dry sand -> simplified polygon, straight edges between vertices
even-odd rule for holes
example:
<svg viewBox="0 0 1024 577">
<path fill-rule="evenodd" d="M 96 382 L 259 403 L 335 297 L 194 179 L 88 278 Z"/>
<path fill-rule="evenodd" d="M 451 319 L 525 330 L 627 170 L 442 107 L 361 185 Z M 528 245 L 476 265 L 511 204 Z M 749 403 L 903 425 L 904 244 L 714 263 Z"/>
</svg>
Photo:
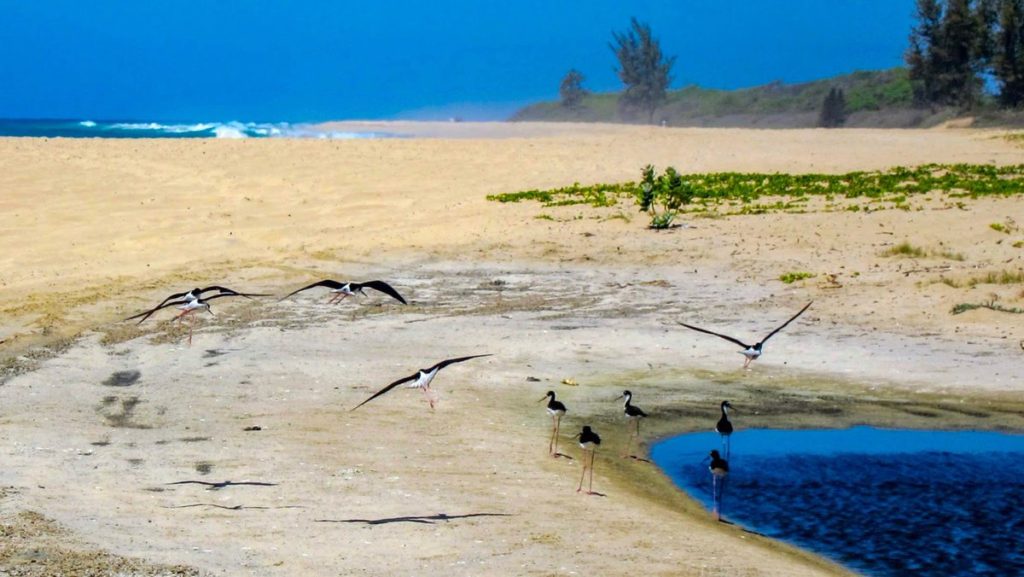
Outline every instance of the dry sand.
<svg viewBox="0 0 1024 577">
<path fill-rule="evenodd" d="M 166 574 L 281 575 L 355 574 L 494 575 L 528 574 L 825 575 L 843 571 L 821 560 L 727 525 L 715 524 L 649 464 L 618 458 L 625 428 L 613 399 L 627 385 L 652 417 L 649 436 L 709 427 L 721 397 L 752 408 L 740 426 L 872 423 L 1019 429 L 1023 427 L 1021 317 L 985 310 L 950 316 L 953 304 L 997 298 L 1007 306 L 1024 306 L 1021 284 L 954 288 L 936 281 L 1022 268 L 1024 231 L 1006 235 L 988 226 L 1024 214 L 1020 199 L 959 200 L 936 195 L 911 211 L 819 212 L 688 220 L 689 227 L 656 234 L 630 206 L 602 209 L 489 203 L 486 194 L 569 184 L 632 180 L 647 163 L 684 170 L 832 172 L 936 162 L 1021 163 L 1024 151 L 992 131 L 714 130 L 606 126 L 391 124 L 355 123 L 329 126 L 333 130 L 380 130 L 435 138 L 337 141 L 145 141 L 0 139 L 0 337 L 6 378 L 0 389 L 0 534 L 19 536 L 0 543 L 0 575 L 92 574 L 99 565 L 112 574 Z M 175 291 L 209 283 L 282 294 L 320 277 L 391 280 L 411 301 L 405 308 L 378 295 L 329 307 L 313 292 L 281 303 L 215 301 L 216 317 L 202 319 L 190 348 L 183 329 L 158 320 L 138 328 L 118 321 Z M 537 399 L 553 388 L 571 409 L 563 425 L 565 453 L 579 456 L 568 436 L 588 422 L 605 436 L 592 497 L 575 494 L 580 461 L 546 456 L 549 421 Z M 771 345 L 749 373 L 729 344 L 678 328 L 680 318 L 755 337 L 810 300 L 815 306 Z M 389 381 L 450 355 L 495 353 L 445 370 L 435 383 L 441 399 L 432 413 L 415 391 L 397 390 L 352 413 L 347 410 Z M 960 253 L 964 259 L 882 257 L 882 250 L 904 240 L 938 252 Z M 819 276 L 787 286 L 776 279 L 797 269 Z"/>
</svg>

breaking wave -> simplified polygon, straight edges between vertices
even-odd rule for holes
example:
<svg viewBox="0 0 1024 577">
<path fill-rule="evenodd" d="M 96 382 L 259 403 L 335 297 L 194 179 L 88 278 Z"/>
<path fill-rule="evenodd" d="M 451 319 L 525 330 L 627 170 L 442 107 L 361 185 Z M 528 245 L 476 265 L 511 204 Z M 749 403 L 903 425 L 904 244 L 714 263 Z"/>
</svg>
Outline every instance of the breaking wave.
<svg viewBox="0 0 1024 577">
<path fill-rule="evenodd" d="M 109 122 L 86 120 L 46 120 L 0 119 L 0 136 L 66 137 L 81 138 L 214 138 L 233 139 L 256 138 L 302 138 L 335 139 L 390 138 L 400 135 L 380 132 L 355 132 L 325 131 L 308 124 L 235 122 L 167 123 L 135 121 Z"/>
</svg>

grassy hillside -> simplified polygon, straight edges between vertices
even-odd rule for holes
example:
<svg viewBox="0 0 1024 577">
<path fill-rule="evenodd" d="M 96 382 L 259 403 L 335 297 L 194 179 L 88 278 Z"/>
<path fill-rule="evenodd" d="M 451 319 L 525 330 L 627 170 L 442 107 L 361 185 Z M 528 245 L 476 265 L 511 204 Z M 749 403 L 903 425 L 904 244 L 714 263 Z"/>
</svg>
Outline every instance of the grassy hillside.
<svg viewBox="0 0 1024 577">
<path fill-rule="evenodd" d="M 851 74 L 800 84 L 785 84 L 777 82 L 762 86 L 736 90 L 718 90 L 691 86 L 669 92 L 666 103 L 656 111 L 654 118 L 659 123 L 662 119 L 672 126 L 752 126 L 793 127 L 816 126 L 822 102 L 832 87 L 844 90 L 849 117 L 846 126 L 915 126 L 948 118 L 950 114 L 936 115 L 913 109 L 911 85 L 905 67 L 879 71 L 858 71 Z M 564 107 L 557 101 L 532 104 L 518 111 L 511 121 L 554 121 L 621 122 L 617 107 L 619 93 L 596 93 L 586 97 L 581 106 L 575 109 Z"/>
</svg>

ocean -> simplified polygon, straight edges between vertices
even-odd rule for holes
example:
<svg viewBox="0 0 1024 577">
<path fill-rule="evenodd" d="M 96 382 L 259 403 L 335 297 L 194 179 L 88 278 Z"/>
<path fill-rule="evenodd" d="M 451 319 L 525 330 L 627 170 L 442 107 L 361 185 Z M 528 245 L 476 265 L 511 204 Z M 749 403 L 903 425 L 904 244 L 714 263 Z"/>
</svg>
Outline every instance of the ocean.
<svg viewBox="0 0 1024 577">
<path fill-rule="evenodd" d="M 722 497 L 722 518 L 742 527 L 811 550 L 868 576 L 958 577 L 1024 575 L 1024 552 L 1020 538 L 1024 529 L 1024 435 L 976 432 L 886 430 L 864 427 L 841 430 L 744 430 L 733 434 L 729 474 Z M 704 456 L 712 449 L 722 450 L 717 433 L 694 433 L 666 439 L 651 447 L 652 458 L 682 489 L 710 509 L 712 484 Z"/>
<path fill-rule="evenodd" d="M 143 121 L 97 121 L 85 119 L 0 119 L 0 137 L 100 138 L 279 138 L 353 139 L 364 138 L 396 138 L 402 135 L 383 132 L 355 132 L 322 130 L 311 124 L 230 122 L 167 123 Z"/>
</svg>

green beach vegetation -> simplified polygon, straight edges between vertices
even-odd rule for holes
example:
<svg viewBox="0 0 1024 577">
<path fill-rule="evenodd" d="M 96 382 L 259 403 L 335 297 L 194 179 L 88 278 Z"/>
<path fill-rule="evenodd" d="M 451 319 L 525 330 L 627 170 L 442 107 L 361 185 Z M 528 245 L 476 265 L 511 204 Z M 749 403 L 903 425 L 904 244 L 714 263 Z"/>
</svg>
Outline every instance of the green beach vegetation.
<svg viewBox="0 0 1024 577">
<path fill-rule="evenodd" d="M 866 212 L 889 209 L 921 210 L 928 206 L 936 208 L 963 208 L 955 199 L 988 196 L 1012 196 L 1024 193 L 1024 165 L 999 166 L 963 164 L 928 164 L 916 167 L 897 167 L 882 171 L 860 171 L 841 174 L 799 174 L 731 172 L 684 174 L 669 166 L 660 175 L 653 166 L 644 167 L 639 182 L 584 184 L 544 190 L 537 189 L 491 195 L 487 199 L 502 203 L 528 201 L 538 202 L 547 207 L 582 205 L 603 209 L 631 203 L 650 216 L 652 228 L 667 228 L 682 213 L 708 217 L 749 214 L 845 211 Z M 956 254 L 934 253 L 957 261 Z M 819 201 L 815 208 L 808 205 L 811 199 Z"/>
</svg>

